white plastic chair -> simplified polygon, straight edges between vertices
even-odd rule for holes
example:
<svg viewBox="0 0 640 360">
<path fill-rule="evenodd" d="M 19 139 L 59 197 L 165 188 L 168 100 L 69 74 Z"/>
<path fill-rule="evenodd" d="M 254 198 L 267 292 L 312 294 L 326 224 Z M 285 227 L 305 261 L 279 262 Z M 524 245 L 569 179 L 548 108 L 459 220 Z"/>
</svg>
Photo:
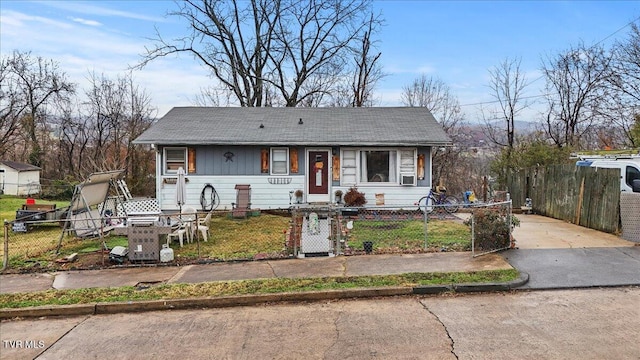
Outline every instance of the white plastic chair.
<svg viewBox="0 0 640 360">
<path fill-rule="evenodd" d="M 203 218 L 199 218 L 198 221 L 197 225 L 193 228 L 194 236 L 199 230 L 205 242 L 209 241 L 208 240 L 209 226 L 211 220 L 212 212 L 210 212 Z"/>
<path fill-rule="evenodd" d="M 171 233 L 167 235 L 167 245 L 171 245 L 169 244 L 176 238 L 178 238 L 180 245 L 180 247 L 183 247 L 184 243 L 184 239 L 186 236 L 188 243 L 190 240 L 190 235 L 188 230 L 182 225 L 175 230 Z"/>
</svg>

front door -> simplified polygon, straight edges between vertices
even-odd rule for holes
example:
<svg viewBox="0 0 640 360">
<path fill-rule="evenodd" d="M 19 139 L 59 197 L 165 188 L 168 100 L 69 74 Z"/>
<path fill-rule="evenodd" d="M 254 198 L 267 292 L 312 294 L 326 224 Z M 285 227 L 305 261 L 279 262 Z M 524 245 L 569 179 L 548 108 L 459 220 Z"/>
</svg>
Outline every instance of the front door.
<svg viewBox="0 0 640 360">
<path fill-rule="evenodd" d="M 329 154 L 329 150 L 314 150 L 312 151 L 308 151 L 307 160 L 308 167 L 307 170 L 307 192 L 308 190 L 307 202 L 330 202 L 329 189 L 330 173 Z"/>
</svg>

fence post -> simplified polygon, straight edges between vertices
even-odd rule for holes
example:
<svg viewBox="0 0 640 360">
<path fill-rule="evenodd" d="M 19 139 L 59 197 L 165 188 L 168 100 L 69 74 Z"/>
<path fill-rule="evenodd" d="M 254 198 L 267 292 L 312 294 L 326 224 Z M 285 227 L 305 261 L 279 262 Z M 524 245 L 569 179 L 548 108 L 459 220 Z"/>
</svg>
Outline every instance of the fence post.
<svg viewBox="0 0 640 360">
<path fill-rule="evenodd" d="M 8 239 L 9 227 L 9 223 L 5 218 L 4 223 L 4 244 L 3 261 L 3 265 L 1 271 L 4 271 L 8 266 L 9 259 L 8 252 Z"/>
<path fill-rule="evenodd" d="M 423 212 L 424 226 L 425 241 L 424 244 L 424 250 L 427 250 L 428 246 L 428 211 L 427 213 L 428 198 L 425 203 L 425 207 L 424 210 L 421 210 L 419 206 L 418 210 Z"/>
<path fill-rule="evenodd" d="M 510 199 L 509 198 L 508 209 L 507 223 L 508 227 L 508 233 L 509 239 L 508 237 L 509 244 L 508 248 L 512 248 L 512 238 L 513 240 L 512 233 L 512 200 Z"/>
<path fill-rule="evenodd" d="M 471 241 L 472 257 L 475 257 L 475 213 L 472 209 L 471 214 Z"/>
</svg>

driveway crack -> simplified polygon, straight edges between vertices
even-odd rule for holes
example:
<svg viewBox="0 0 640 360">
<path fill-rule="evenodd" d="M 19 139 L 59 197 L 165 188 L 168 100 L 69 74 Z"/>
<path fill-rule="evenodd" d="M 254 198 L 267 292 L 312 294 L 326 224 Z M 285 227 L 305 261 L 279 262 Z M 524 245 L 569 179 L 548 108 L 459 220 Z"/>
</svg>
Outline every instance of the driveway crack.
<svg viewBox="0 0 640 360">
<path fill-rule="evenodd" d="M 269 261 L 267 261 L 267 263 L 274 277 L 276 278 L 278 277 L 276 273 L 274 268 L 273 267 L 271 262 Z"/>
<path fill-rule="evenodd" d="M 328 356 L 330 350 L 334 348 L 338 343 L 340 339 L 340 333 L 339 326 L 338 324 L 343 314 L 343 310 L 339 310 L 335 318 L 334 323 L 335 338 L 333 342 L 330 346 L 328 346 L 322 358 L 325 359 L 330 359 L 335 358 L 332 356 Z"/>
<path fill-rule="evenodd" d="M 34 360 L 39 358 L 43 355 L 52 347 L 63 338 L 72 331 L 79 326 L 89 319 L 92 316 L 86 316 L 83 320 L 79 322 L 59 337 L 51 344 L 45 348 L 35 357 L 34 356 Z"/>
<path fill-rule="evenodd" d="M 455 342 L 453 338 L 451 336 L 447 327 L 444 323 L 439 317 L 439 316 L 429 309 L 428 307 L 424 302 L 420 301 L 420 302 L 424 309 L 428 311 L 431 315 L 433 315 L 442 326 L 444 329 L 446 334 L 450 341 L 451 347 L 450 353 L 457 359 L 459 359 L 458 355 L 455 352 Z"/>
</svg>

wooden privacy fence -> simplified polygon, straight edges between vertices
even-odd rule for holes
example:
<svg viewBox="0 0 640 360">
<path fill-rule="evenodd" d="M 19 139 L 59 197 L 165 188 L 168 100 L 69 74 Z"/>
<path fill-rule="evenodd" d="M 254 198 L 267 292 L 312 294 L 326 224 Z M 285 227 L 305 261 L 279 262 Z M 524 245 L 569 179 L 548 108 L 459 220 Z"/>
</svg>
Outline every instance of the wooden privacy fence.
<svg viewBox="0 0 640 360">
<path fill-rule="evenodd" d="M 619 169 L 608 169 L 569 165 L 557 165 L 553 166 L 531 168 L 507 174 L 507 187 L 513 201 L 514 209 L 524 205 L 526 198 L 531 198 L 534 212 L 543 215 L 563 220 L 586 227 L 612 233 L 619 233 L 620 213 L 620 176 Z"/>
</svg>

